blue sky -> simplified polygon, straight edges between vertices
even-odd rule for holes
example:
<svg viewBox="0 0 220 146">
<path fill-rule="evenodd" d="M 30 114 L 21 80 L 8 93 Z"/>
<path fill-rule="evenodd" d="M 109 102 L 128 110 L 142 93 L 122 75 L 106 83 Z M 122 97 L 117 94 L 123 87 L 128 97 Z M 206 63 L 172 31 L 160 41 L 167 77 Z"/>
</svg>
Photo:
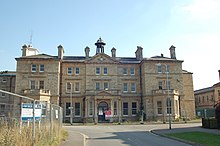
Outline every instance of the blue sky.
<svg viewBox="0 0 220 146">
<path fill-rule="evenodd" d="M 65 50 L 65 55 L 84 56 L 84 47 L 89 46 L 91 55 L 95 54 L 95 42 L 101 36 L 106 43 L 105 53 L 110 54 L 111 47 L 115 47 L 117 56 L 124 56 L 135 57 L 136 46 L 143 46 L 143 57 L 151 57 L 162 53 L 166 56 L 169 56 L 169 47 L 173 44 L 176 48 L 176 53 L 177 59 L 184 60 L 183 69 L 193 72 L 194 85 L 194 89 L 198 89 L 211 86 L 219 81 L 218 72 L 220 68 L 219 64 L 220 42 L 219 44 L 220 36 L 220 0 L 136 0 L 138 1 L 130 0 L 73 0 L 21 0 L 17 1 L 11 0 L 2 0 L 0 3 L 0 38 L 1 42 L 0 49 L 0 71 L 7 70 L 16 70 L 16 62 L 14 58 L 21 56 L 21 45 L 29 43 L 31 34 L 33 47 L 39 49 L 40 53 L 44 53 L 52 55 L 57 55 L 57 46 L 61 44 Z"/>
</svg>

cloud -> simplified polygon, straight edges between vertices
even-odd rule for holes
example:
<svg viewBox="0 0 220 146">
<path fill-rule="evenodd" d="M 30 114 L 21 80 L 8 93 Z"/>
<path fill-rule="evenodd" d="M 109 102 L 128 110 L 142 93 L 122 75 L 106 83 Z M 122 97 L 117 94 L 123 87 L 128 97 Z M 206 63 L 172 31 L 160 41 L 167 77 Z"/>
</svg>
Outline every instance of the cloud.
<svg viewBox="0 0 220 146">
<path fill-rule="evenodd" d="M 204 20 L 216 18 L 218 16 L 220 16 L 220 8 L 219 10 L 220 5 L 220 1 L 218 0 L 192 0 L 192 2 L 180 8 L 181 11 L 189 15 L 191 20 Z"/>
</svg>

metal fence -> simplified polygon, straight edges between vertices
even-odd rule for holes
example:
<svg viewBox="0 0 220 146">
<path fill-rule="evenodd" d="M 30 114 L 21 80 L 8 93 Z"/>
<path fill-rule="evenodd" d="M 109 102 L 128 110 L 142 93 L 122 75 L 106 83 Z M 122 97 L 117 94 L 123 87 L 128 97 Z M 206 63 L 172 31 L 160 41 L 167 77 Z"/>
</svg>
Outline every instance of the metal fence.
<svg viewBox="0 0 220 146">
<path fill-rule="evenodd" d="M 48 103 L 49 102 L 36 100 L 32 98 L 24 96 L 1 90 L 0 91 L 0 145 L 43 145 L 43 141 L 53 140 L 53 138 L 59 136 L 60 131 L 62 127 L 63 115 L 63 110 L 60 106 Z M 5 133 L 9 133 L 12 132 L 11 135 Z M 7 134 L 10 137 L 6 137 Z"/>
</svg>

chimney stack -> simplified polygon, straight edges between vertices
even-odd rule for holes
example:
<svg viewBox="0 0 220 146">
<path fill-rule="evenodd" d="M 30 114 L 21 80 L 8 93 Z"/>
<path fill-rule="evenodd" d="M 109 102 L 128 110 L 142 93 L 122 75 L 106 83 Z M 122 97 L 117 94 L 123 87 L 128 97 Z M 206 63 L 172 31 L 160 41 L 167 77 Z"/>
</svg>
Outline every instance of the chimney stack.
<svg viewBox="0 0 220 146">
<path fill-rule="evenodd" d="M 60 45 L 56 48 L 58 48 L 58 57 L 59 59 L 63 59 L 64 51 L 64 49 L 62 45 Z"/>
<path fill-rule="evenodd" d="M 24 46 L 23 44 L 21 51 L 22 49 L 22 57 L 25 56 L 27 56 L 28 52 L 27 53 L 28 49 L 26 43 Z"/>
<path fill-rule="evenodd" d="M 112 55 L 112 57 L 115 58 L 116 56 L 116 49 L 114 47 L 111 49 Z"/>
<path fill-rule="evenodd" d="M 85 56 L 87 60 L 89 57 L 90 48 L 87 46 L 85 49 Z"/>
<path fill-rule="evenodd" d="M 172 45 L 169 49 L 170 51 L 170 55 L 171 59 L 176 59 L 176 55 L 175 50 L 176 47 Z"/>
<path fill-rule="evenodd" d="M 143 48 L 139 46 L 137 46 L 137 49 L 135 53 L 136 55 L 136 59 L 140 61 L 143 59 L 143 55 L 142 52 Z"/>
</svg>

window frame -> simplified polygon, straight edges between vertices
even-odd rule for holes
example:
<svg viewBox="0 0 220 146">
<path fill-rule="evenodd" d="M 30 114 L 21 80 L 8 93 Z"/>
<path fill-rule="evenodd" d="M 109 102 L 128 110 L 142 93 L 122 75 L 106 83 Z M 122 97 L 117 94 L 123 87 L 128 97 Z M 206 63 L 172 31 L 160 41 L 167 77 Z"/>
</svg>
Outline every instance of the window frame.
<svg viewBox="0 0 220 146">
<path fill-rule="evenodd" d="M 80 69 L 81 68 L 77 67 L 75 69 L 75 75 L 79 75 L 80 73 Z"/>
<path fill-rule="evenodd" d="M 158 115 L 162 115 L 163 114 L 162 110 L 163 112 L 162 107 L 162 101 L 157 101 L 157 113 Z M 160 105 L 160 106 L 159 107 L 159 105 Z"/>
<path fill-rule="evenodd" d="M 103 85 L 103 89 L 105 90 L 109 90 L 109 83 L 108 82 L 104 82 Z M 106 87 L 106 85 L 107 85 L 107 86 Z"/>
<path fill-rule="evenodd" d="M 81 103 L 79 102 L 75 102 L 74 105 L 74 116 L 76 117 L 80 117 L 81 115 Z M 80 105 L 79 106 L 79 107 L 76 106 Z M 76 113 L 77 113 L 77 114 L 76 115 Z"/>
<path fill-rule="evenodd" d="M 95 89 L 96 91 L 100 91 L 101 89 L 101 88 L 100 84 L 101 86 L 100 82 L 95 82 Z M 98 88 L 97 89 L 97 87 L 98 87 Z"/>
<path fill-rule="evenodd" d="M 106 67 L 103 68 L 103 73 L 104 75 L 108 75 L 108 68 Z"/>
<path fill-rule="evenodd" d="M 128 111 L 129 107 L 128 106 L 128 102 L 123 102 L 123 116 L 128 116 L 129 115 Z M 125 103 L 126 105 L 128 107 L 125 107 Z"/>
<path fill-rule="evenodd" d="M 128 83 L 123 83 L 123 92 L 128 92 Z M 126 89 L 126 90 L 125 91 L 125 89 Z"/>
<path fill-rule="evenodd" d="M 95 71 L 96 75 L 100 75 L 101 71 L 100 67 L 96 67 L 96 73 Z"/>
<path fill-rule="evenodd" d="M 39 72 L 44 72 L 45 71 L 45 67 L 44 64 L 40 64 L 39 67 Z"/>
<path fill-rule="evenodd" d="M 44 80 L 40 80 L 39 83 L 39 89 L 44 89 L 45 88 L 45 84 Z M 43 87 L 42 85 L 43 82 Z"/>
<path fill-rule="evenodd" d="M 35 64 L 31 64 L 31 72 L 37 72 L 37 65 Z"/>
<path fill-rule="evenodd" d="M 132 67 L 130 69 L 130 75 L 135 75 L 135 69 L 136 68 Z"/>
<path fill-rule="evenodd" d="M 71 103 L 69 102 L 65 102 L 65 115 L 66 117 L 70 117 L 71 115 L 71 111 L 69 110 L 72 110 L 68 107 L 71 107 Z M 69 104 L 69 106 L 66 105 Z M 70 114 L 67 114 L 68 113 Z"/>
<path fill-rule="evenodd" d="M 75 82 L 74 85 L 74 92 L 80 92 L 80 83 L 79 82 Z"/>
<path fill-rule="evenodd" d="M 72 88 L 72 83 L 70 82 L 66 82 L 66 93 L 71 93 L 72 91 L 71 92 Z"/>
<path fill-rule="evenodd" d="M 131 108 L 132 106 L 131 110 L 132 116 L 136 116 L 137 114 L 137 102 L 135 101 L 131 103 Z M 133 107 L 133 103 L 135 103 L 135 107 Z M 136 111 L 135 112 L 135 113 L 132 112 Z"/>
<path fill-rule="evenodd" d="M 136 92 L 136 83 L 131 83 L 131 92 Z M 133 89 L 134 89 L 134 90 L 133 91 Z"/>
<path fill-rule="evenodd" d="M 67 75 L 72 75 L 73 71 L 73 68 L 71 67 L 67 67 Z"/>
<path fill-rule="evenodd" d="M 128 75 L 128 68 L 123 68 L 123 75 Z"/>
</svg>

